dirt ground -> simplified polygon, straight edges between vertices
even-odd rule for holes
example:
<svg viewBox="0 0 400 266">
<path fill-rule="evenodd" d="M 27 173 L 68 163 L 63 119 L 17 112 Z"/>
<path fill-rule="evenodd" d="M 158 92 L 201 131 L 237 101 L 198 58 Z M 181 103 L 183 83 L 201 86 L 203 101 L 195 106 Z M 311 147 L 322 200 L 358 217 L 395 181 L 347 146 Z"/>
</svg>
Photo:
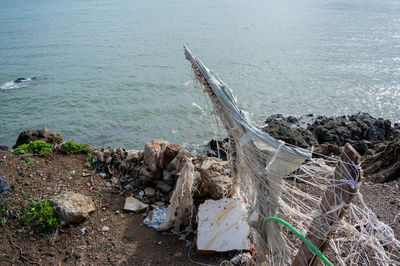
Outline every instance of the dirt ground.
<svg viewBox="0 0 400 266">
<path fill-rule="evenodd" d="M 196 265 L 195 261 L 205 264 L 219 265 L 223 260 L 232 258 L 236 253 L 230 253 L 206 255 L 194 252 L 192 246 L 192 239 L 179 240 L 177 235 L 167 232 L 158 232 L 143 225 L 143 213 L 137 214 L 123 213 L 124 197 L 129 196 L 129 192 L 117 192 L 111 188 L 110 183 L 106 181 L 97 174 L 93 176 L 94 189 L 89 189 L 90 177 L 83 177 L 84 167 L 86 155 L 70 155 L 53 153 L 44 158 L 30 155 L 15 155 L 8 151 L 0 151 L 0 175 L 6 177 L 14 186 L 14 193 L 2 197 L 3 204 L 6 200 L 10 209 L 17 213 L 31 200 L 46 199 L 61 191 L 74 191 L 91 197 L 95 203 L 96 209 L 89 219 L 75 227 L 61 228 L 51 235 L 41 238 L 36 237 L 29 229 L 18 224 L 18 217 L 8 217 L 4 226 L 0 226 L 0 265 L 34 264 L 47 265 Z M 28 156 L 35 161 L 32 165 L 21 165 L 20 160 Z M 107 226 L 111 229 L 107 233 L 101 232 L 102 226 Z M 85 226 L 87 233 L 83 236 L 80 231 Z"/>
<path fill-rule="evenodd" d="M 14 193 L 2 197 L 0 203 L 8 202 L 9 209 L 16 213 L 32 200 L 46 199 L 61 191 L 74 191 L 91 197 L 95 203 L 96 210 L 87 221 L 74 227 L 59 228 L 54 234 L 41 238 L 36 237 L 28 228 L 19 225 L 17 217 L 7 217 L 5 225 L 0 227 L 0 265 L 34 264 L 39 265 L 194 265 L 198 262 L 205 264 L 220 265 L 222 261 L 231 259 L 236 253 L 212 254 L 198 254 L 192 250 L 193 237 L 181 240 L 174 234 L 167 232 L 158 232 L 143 225 L 143 214 L 129 214 L 122 211 L 125 198 L 130 192 L 119 192 L 112 188 L 110 184 L 96 173 L 92 181 L 90 176 L 83 177 L 86 155 L 70 155 L 55 153 L 43 158 L 31 155 L 15 155 L 8 151 L 0 151 L 0 175 L 6 177 L 14 186 Z M 379 217 L 394 229 L 397 240 L 400 236 L 400 179 L 386 184 L 374 184 L 367 182 L 362 185 L 361 190 L 364 196 L 364 200 Z M 20 160 L 30 156 L 34 161 L 32 165 L 20 164 Z M 103 226 L 107 226 L 111 229 L 105 233 L 100 230 Z M 83 236 L 80 231 L 85 226 L 87 233 Z M 95 186 L 91 190 L 87 184 L 93 182 Z"/>
</svg>

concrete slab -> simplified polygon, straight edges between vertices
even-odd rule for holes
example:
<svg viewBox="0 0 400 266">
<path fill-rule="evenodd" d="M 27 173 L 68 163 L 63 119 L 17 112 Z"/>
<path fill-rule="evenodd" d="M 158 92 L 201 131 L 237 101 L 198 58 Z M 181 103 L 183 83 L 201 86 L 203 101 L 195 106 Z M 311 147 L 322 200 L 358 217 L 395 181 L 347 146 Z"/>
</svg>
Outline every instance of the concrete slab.
<svg viewBox="0 0 400 266">
<path fill-rule="evenodd" d="M 198 215 L 198 224 L 197 249 L 201 251 L 213 251 L 222 252 L 234 250 L 250 250 L 250 242 L 248 237 L 250 232 L 250 228 L 247 222 L 247 212 L 244 204 L 240 201 L 229 198 L 224 198 L 219 200 L 207 200 L 199 206 Z"/>
</svg>

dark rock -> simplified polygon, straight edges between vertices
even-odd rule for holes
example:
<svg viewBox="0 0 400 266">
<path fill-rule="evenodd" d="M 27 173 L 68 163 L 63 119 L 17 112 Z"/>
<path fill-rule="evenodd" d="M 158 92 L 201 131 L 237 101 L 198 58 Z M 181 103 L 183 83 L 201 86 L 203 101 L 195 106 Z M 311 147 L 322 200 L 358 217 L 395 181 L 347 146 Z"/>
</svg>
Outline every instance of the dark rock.
<svg viewBox="0 0 400 266">
<path fill-rule="evenodd" d="M 0 195 L 7 194 L 12 192 L 11 184 L 10 183 L 4 176 L 0 176 Z"/>
<path fill-rule="evenodd" d="M 309 147 L 316 143 L 316 139 L 313 134 L 309 131 L 305 129 L 301 128 L 294 128 L 287 122 L 283 120 L 276 120 L 271 122 L 261 130 L 267 133 L 272 137 L 283 141 L 290 144 L 304 148 Z"/>
<path fill-rule="evenodd" d="M 2 145 L 0 145 L 0 150 L 5 150 L 3 151 L 9 150 L 8 146 Z"/>
<path fill-rule="evenodd" d="M 160 182 L 157 182 L 157 188 L 161 190 L 164 193 L 168 193 L 172 190 L 172 186 L 169 185 L 162 181 L 158 181 Z"/>
<path fill-rule="evenodd" d="M 226 138 L 221 141 L 219 140 L 211 140 L 208 144 L 210 148 L 210 151 L 207 152 L 207 156 L 212 157 L 217 157 L 225 161 L 227 160 L 227 151 L 225 148 L 225 143 L 226 145 L 229 141 L 228 138 Z"/>
<path fill-rule="evenodd" d="M 337 146 L 329 143 L 325 143 L 323 144 L 318 144 L 314 146 L 314 153 L 316 154 L 320 154 L 328 156 L 331 155 L 337 155 L 337 156 L 341 154 L 341 150 L 340 147 Z"/>
<path fill-rule="evenodd" d="M 56 132 L 52 132 L 47 129 L 48 128 L 45 128 L 41 129 L 31 129 L 21 132 L 13 148 L 15 148 L 23 144 L 31 142 L 29 141 L 42 140 L 52 144 L 61 144 L 63 140 L 61 134 Z"/>
<path fill-rule="evenodd" d="M 367 179 L 375 183 L 382 183 L 397 179 L 400 177 L 400 141 L 393 141 L 388 144 L 384 150 L 369 157 L 366 160 L 362 162 L 362 167 L 364 170 L 365 175 Z"/>
<path fill-rule="evenodd" d="M 324 116 L 317 117 L 313 124 L 308 127 L 308 128 L 316 137 L 319 143 L 330 143 L 339 146 L 344 146 L 344 144 L 352 140 L 355 141 L 368 140 L 366 141 L 376 142 L 388 140 L 392 140 L 394 136 L 398 135 L 399 131 L 395 128 L 391 127 L 391 123 L 389 120 L 385 120 L 381 118 L 376 119 L 366 113 L 358 113 L 351 116 L 342 116 L 334 118 L 322 117 Z"/>
</svg>

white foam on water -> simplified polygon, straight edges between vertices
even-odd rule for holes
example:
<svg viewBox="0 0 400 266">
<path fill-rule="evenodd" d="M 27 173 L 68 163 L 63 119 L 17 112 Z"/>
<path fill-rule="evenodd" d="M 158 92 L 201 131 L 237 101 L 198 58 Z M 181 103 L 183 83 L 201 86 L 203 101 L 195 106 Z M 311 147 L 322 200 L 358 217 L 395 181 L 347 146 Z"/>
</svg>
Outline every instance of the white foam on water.
<svg viewBox="0 0 400 266">
<path fill-rule="evenodd" d="M 25 87 L 31 84 L 34 79 L 30 78 L 26 78 L 28 79 L 21 80 L 17 82 L 15 81 L 10 81 L 5 83 L 0 86 L 0 89 L 7 90 L 12 89 L 16 89 L 20 88 Z"/>
</svg>

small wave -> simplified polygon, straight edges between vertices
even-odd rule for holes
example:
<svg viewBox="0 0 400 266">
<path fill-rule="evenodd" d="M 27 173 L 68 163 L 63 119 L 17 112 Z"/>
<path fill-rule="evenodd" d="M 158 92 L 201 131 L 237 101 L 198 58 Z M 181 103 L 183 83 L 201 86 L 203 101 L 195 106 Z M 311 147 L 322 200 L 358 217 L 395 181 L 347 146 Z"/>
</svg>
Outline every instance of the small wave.
<svg viewBox="0 0 400 266">
<path fill-rule="evenodd" d="M 38 79 L 34 77 L 32 78 L 19 78 L 13 81 L 7 82 L 1 85 L 0 88 L 1 89 L 5 90 L 12 89 L 16 89 L 28 86 L 29 85 L 36 80 Z"/>
</svg>

